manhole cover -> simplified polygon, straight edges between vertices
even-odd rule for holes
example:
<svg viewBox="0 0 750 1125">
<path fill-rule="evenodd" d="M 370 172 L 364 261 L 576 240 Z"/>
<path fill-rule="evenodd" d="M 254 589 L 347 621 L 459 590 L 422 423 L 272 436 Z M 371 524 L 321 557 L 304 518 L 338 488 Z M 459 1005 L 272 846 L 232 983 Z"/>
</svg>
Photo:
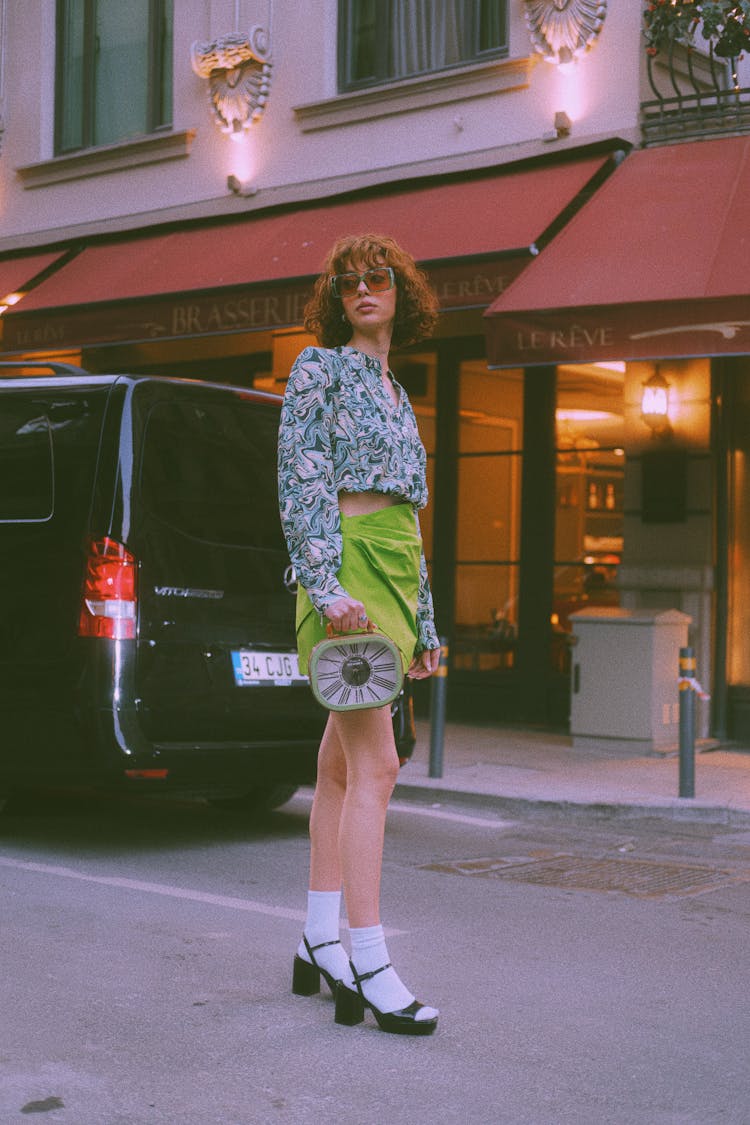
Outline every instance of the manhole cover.
<svg viewBox="0 0 750 1125">
<path fill-rule="evenodd" d="M 425 869 L 439 872 L 500 879 L 536 885 L 598 891 L 615 891 L 644 898 L 694 894 L 750 879 L 750 872 L 742 874 L 724 869 L 622 858 L 588 858 L 565 855 L 539 859 L 509 858 L 486 858 L 425 865 Z"/>
</svg>

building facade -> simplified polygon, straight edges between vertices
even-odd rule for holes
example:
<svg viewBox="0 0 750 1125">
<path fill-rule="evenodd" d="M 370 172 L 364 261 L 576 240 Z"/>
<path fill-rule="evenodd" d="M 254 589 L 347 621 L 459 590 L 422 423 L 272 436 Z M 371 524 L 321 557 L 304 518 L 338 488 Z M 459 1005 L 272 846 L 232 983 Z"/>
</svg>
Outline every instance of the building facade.
<svg viewBox="0 0 750 1125">
<path fill-rule="evenodd" d="M 746 481 L 750 399 L 750 281 L 745 277 L 750 237 L 750 117 L 743 9 L 728 4 L 723 39 L 703 40 L 699 27 L 645 28 L 640 4 L 546 0 L 314 0 L 303 6 L 276 0 L 0 0 L 0 348 L 5 359 L 65 359 L 95 371 L 158 371 L 282 391 L 290 363 L 306 342 L 302 315 L 310 285 L 334 237 L 366 229 L 392 234 L 416 256 L 436 285 L 443 313 L 434 340 L 393 357 L 394 371 L 410 392 L 428 452 L 432 501 L 422 520 L 441 633 L 450 641 L 450 710 L 465 715 L 566 726 L 570 705 L 574 612 L 585 607 L 680 610 L 689 615 L 699 677 L 713 699 L 701 707 L 699 734 L 741 739 L 750 735 L 750 638 L 745 603 L 750 555 Z"/>
</svg>

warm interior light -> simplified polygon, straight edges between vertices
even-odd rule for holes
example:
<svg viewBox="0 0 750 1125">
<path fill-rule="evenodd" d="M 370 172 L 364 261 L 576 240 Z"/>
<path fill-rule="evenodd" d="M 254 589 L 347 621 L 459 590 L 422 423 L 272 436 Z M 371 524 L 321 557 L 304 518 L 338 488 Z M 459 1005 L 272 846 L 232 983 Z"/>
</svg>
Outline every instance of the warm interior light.
<svg viewBox="0 0 750 1125">
<path fill-rule="evenodd" d="M 603 422 L 622 417 L 612 412 L 590 409 L 560 408 L 555 411 L 557 421 L 584 422 Z"/>
<path fill-rule="evenodd" d="M 608 370 L 624 374 L 626 370 L 626 364 L 622 361 L 600 361 L 592 364 L 592 366 L 599 369 Z"/>
<path fill-rule="evenodd" d="M 669 384 L 658 371 L 643 384 L 641 403 L 641 415 L 644 421 L 652 430 L 654 435 L 667 433 L 670 429 L 669 416 Z"/>
</svg>

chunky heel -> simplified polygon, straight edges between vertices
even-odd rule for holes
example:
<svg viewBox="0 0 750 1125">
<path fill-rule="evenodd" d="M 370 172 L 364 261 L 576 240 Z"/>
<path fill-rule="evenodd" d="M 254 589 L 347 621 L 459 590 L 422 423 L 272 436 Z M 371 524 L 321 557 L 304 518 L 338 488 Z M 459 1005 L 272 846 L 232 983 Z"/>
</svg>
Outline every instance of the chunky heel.
<svg viewBox="0 0 750 1125">
<path fill-rule="evenodd" d="M 292 990 L 293 994 L 301 996 L 311 996 L 317 994 L 320 990 L 320 971 L 314 964 L 306 962 L 299 955 L 295 955 L 293 969 L 293 977 Z"/>
<path fill-rule="evenodd" d="M 350 989 L 342 982 L 338 982 L 335 993 L 335 1023 L 346 1026 L 354 1026 L 362 1022 L 364 1018 L 364 1003 L 358 992 Z"/>
<path fill-rule="evenodd" d="M 325 980 L 331 992 L 335 996 L 335 989 L 338 982 L 328 971 L 318 964 L 315 958 L 315 951 L 325 947 L 340 944 L 339 939 L 320 943 L 314 946 L 310 945 L 305 935 L 303 933 L 303 943 L 310 959 L 308 962 L 297 953 L 294 958 L 292 991 L 294 995 L 311 996 L 319 993 L 321 975 Z"/>
</svg>

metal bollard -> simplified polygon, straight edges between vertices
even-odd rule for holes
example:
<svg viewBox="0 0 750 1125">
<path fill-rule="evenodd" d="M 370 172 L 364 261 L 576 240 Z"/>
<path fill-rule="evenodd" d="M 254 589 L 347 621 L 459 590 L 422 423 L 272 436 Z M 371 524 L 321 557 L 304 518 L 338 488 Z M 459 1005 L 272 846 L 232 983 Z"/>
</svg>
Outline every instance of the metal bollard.
<svg viewBox="0 0 750 1125">
<path fill-rule="evenodd" d="M 679 796 L 690 798 L 695 797 L 695 680 L 696 662 L 692 647 L 683 647 L 679 651 Z"/>
<path fill-rule="evenodd" d="M 446 638 L 440 637 L 440 655 L 438 667 L 432 678 L 431 691 L 430 716 L 431 723 L 430 734 L 429 778 L 443 778 L 443 754 L 445 727 L 448 657 L 448 647 Z"/>
</svg>

